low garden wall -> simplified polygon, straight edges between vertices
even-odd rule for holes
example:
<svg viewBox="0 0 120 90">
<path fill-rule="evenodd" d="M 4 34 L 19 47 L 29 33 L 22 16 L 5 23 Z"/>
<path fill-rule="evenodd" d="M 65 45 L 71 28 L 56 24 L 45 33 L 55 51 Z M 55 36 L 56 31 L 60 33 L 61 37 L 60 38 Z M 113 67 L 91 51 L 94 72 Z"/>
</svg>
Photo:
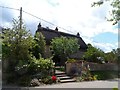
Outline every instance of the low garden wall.
<svg viewBox="0 0 120 90">
<path fill-rule="evenodd" d="M 96 63 L 88 62 L 80 61 L 76 61 L 78 62 L 67 62 L 66 65 L 66 73 L 67 75 L 80 74 L 83 67 L 89 67 L 90 71 L 117 71 L 118 69 L 118 68 L 117 64 L 111 63 L 100 64 Z"/>
<path fill-rule="evenodd" d="M 111 71 L 117 71 L 118 69 L 118 65 L 113 63 L 107 63 L 103 64 L 91 63 L 86 63 L 89 64 L 90 70 L 91 71 L 99 71 L 97 70 L 108 71 L 106 70 Z"/>
</svg>

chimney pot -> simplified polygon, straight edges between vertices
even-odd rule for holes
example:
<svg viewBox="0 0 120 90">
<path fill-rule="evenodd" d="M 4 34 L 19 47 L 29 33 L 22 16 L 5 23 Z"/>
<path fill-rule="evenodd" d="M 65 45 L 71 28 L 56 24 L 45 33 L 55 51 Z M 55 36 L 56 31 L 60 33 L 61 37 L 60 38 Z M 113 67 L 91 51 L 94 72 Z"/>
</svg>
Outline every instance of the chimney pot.
<svg viewBox="0 0 120 90">
<path fill-rule="evenodd" d="M 55 30 L 58 31 L 58 28 L 56 26 Z"/>
<path fill-rule="evenodd" d="M 39 30 L 41 27 L 41 23 L 39 23 L 38 28 Z"/>
<path fill-rule="evenodd" d="M 79 31 L 77 34 L 78 37 L 80 37 Z"/>
</svg>

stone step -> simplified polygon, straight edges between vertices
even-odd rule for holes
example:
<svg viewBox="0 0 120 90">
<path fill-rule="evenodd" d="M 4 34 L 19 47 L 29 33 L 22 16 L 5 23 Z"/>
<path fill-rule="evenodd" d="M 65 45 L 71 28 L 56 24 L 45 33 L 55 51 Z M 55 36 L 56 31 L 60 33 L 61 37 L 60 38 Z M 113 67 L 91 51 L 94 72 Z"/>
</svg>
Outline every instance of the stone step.
<svg viewBox="0 0 120 90">
<path fill-rule="evenodd" d="M 65 77 L 67 75 L 65 74 L 59 74 L 55 76 L 59 77 Z"/>
<path fill-rule="evenodd" d="M 60 80 L 61 84 L 62 83 L 74 82 L 77 80 L 73 79 L 67 79 L 65 80 Z"/>
<path fill-rule="evenodd" d="M 56 72 L 55 75 L 61 75 L 65 74 L 65 72 Z"/>
<path fill-rule="evenodd" d="M 72 78 L 68 76 L 64 76 L 62 77 L 57 77 L 61 80 L 65 80 L 72 79 Z"/>
<path fill-rule="evenodd" d="M 66 75 L 66 73 L 58 70 L 56 70 L 55 74 L 56 76 L 60 81 L 62 83 L 75 82 L 76 80 Z"/>
</svg>

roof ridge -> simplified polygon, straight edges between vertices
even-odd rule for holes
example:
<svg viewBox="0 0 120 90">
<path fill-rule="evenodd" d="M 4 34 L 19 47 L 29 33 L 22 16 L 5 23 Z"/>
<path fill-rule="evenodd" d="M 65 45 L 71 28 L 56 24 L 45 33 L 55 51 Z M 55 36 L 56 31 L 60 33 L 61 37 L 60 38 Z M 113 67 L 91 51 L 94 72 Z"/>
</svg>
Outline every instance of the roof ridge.
<svg viewBox="0 0 120 90">
<path fill-rule="evenodd" d="M 79 38 L 81 38 L 81 37 L 76 35 L 64 32 L 57 30 L 59 31 L 54 30 L 49 28 L 41 27 L 42 28 L 37 30 L 40 31 L 38 30 L 43 30 L 43 29 L 50 32 L 60 33 L 65 34 Z"/>
</svg>

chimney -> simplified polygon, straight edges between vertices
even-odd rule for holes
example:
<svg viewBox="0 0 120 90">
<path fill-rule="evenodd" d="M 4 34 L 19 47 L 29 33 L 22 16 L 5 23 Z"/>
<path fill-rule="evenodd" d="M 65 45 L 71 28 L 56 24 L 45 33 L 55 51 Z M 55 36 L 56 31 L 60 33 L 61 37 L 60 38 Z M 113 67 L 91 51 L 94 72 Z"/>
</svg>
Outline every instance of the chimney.
<svg viewBox="0 0 120 90">
<path fill-rule="evenodd" d="M 38 27 L 38 31 L 41 27 L 41 23 L 39 23 Z"/>
<path fill-rule="evenodd" d="M 55 31 L 58 31 L 58 28 L 56 26 Z"/>
<path fill-rule="evenodd" d="M 77 37 L 80 37 L 79 31 L 77 34 Z"/>
</svg>

